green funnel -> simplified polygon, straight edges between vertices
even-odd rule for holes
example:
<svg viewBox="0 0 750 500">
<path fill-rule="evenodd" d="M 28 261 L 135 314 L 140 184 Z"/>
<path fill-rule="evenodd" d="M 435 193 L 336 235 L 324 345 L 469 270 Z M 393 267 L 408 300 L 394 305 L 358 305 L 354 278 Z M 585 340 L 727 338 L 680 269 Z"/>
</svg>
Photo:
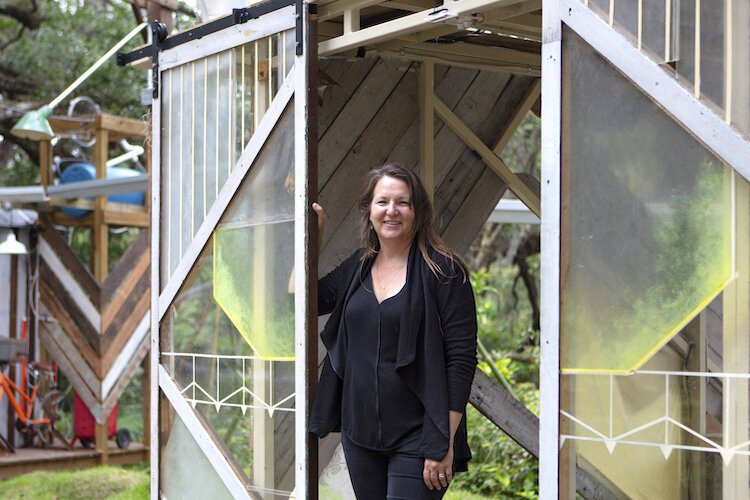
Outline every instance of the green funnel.
<svg viewBox="0 0 750 500">
<path fill-rule="evenodd" d="M 27 112 L 15 125 L 10 132 L 16 137 L 38 141 L 43 140 L 50 140 L 55 136 L 47 119 L 52 115 L 52 109 L 46 105 L 36 110 Z"/>
</svg>

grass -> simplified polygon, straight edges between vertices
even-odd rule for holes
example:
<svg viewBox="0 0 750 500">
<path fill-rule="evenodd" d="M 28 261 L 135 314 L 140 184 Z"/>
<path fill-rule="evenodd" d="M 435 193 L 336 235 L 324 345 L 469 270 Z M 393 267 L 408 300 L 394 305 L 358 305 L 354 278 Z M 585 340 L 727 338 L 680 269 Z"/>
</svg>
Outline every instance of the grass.
<svg viewBox="0 0 750 500">
<path fill-rule="evenodd" d="M 81 499 L 141 500 L 149 498 L 149 477 L 147 469 L 136 467 L 130 469 L 107 466 L 68 472 L 35 472 L 9 479 L 0 482 L 0 498 L 7 499 L 18 499 L 41 498 L 53 500 L 73 498 Z"/>
<path fill-rule="evenodd" d="M 0 482 L 0 498 L 9 500 L 18 499 L 40 498 L 53 500 L 73 498 L 80 499 L 142 500 L 149 499 L 149 471 L 147 462 L 128 467 L 99 467 L 69 472 L 35 472 L 13 478 Z M 485 497 L 454 489 L 449 489 L 444 500 L 487 500 Z M 341 495 L 335 495 L 323 488 L 321 492 L 321 498 L 338 499 Z"/>
</svg>

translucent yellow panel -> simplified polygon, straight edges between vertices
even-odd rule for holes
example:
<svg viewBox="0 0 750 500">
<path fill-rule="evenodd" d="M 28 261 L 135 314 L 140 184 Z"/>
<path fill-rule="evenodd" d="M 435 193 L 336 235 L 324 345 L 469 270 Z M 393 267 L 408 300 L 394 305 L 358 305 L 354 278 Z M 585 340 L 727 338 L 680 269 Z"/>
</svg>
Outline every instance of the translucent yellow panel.
<svg viewBox="0 0 750 500">
<path fill-rule="evenodd" d="M 160 471 L 160 493 L 165 498 L 196 498 L 231 499 L 232 496 L 191 434 L 180 417 L 170 407 L 168 411 L 170 415 L 171 427 L 161 454 Z"/>
<path fill-rule="evenodd" d="M 658 108 L 579 38 L 568 29 L 563 49 L 564 79 L 562 259 L 561 310 L 561 367 L 567 371 L 603 371 L 626 372 L 639 368 L 717 294 L 731 277 L 732 176 L 731 171 Z"/>
<path fill-rule="evenodd" d="M 290 289 L 293 282 L 294 240 L 294 169 L 293 112 L 287 112 L 281 119 L 252 170 L 241 195 L 225 215 L 214 236 L 214 297 L 237 329 L 260 357 L 267 359 L 294 359 L 294 296 Z"/>
</svg>

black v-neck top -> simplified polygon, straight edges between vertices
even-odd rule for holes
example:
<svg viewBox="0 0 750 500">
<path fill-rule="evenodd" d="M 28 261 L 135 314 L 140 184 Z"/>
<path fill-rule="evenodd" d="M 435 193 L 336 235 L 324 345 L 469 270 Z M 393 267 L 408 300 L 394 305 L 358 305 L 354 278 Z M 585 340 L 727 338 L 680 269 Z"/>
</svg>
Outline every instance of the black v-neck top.
<svg viewBox="0 0 750 500">
<path fill-rule="evenodd" d="M 424 408 L 418 397 L 409 389 L 396 372 L 396 363 L 401 315 L 406 307 L 406 285 L 395 295 L 379 303 L 374 293 L 371 273 L 367 273 L 359 287 L 352 295 L 344 312 L 345 329 L 347 338 L 346 349 L 347 368 L 343 383 L 342 406 L 342 430 L 354 443 L 372 450 L 389 451 L 419 437 L 424 415 Z"/>
</svg>

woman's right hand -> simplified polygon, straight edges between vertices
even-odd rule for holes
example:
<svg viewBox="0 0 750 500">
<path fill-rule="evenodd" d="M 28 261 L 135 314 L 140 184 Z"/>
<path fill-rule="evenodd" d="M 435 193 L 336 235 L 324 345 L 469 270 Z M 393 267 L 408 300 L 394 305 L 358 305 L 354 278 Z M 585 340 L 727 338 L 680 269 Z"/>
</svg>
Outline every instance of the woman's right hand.
<svg viewBox="0 0 750 500">
<path fill-rule="evenodd" d="M 318 243 L 319 251 L 321 246 L 325 221 L 325 214 L 323 209 L 321 205 L 317 203 L 312 203 L 312 208 L 315 212 L 317 216 L 318 224 Z"/>
</svg>

